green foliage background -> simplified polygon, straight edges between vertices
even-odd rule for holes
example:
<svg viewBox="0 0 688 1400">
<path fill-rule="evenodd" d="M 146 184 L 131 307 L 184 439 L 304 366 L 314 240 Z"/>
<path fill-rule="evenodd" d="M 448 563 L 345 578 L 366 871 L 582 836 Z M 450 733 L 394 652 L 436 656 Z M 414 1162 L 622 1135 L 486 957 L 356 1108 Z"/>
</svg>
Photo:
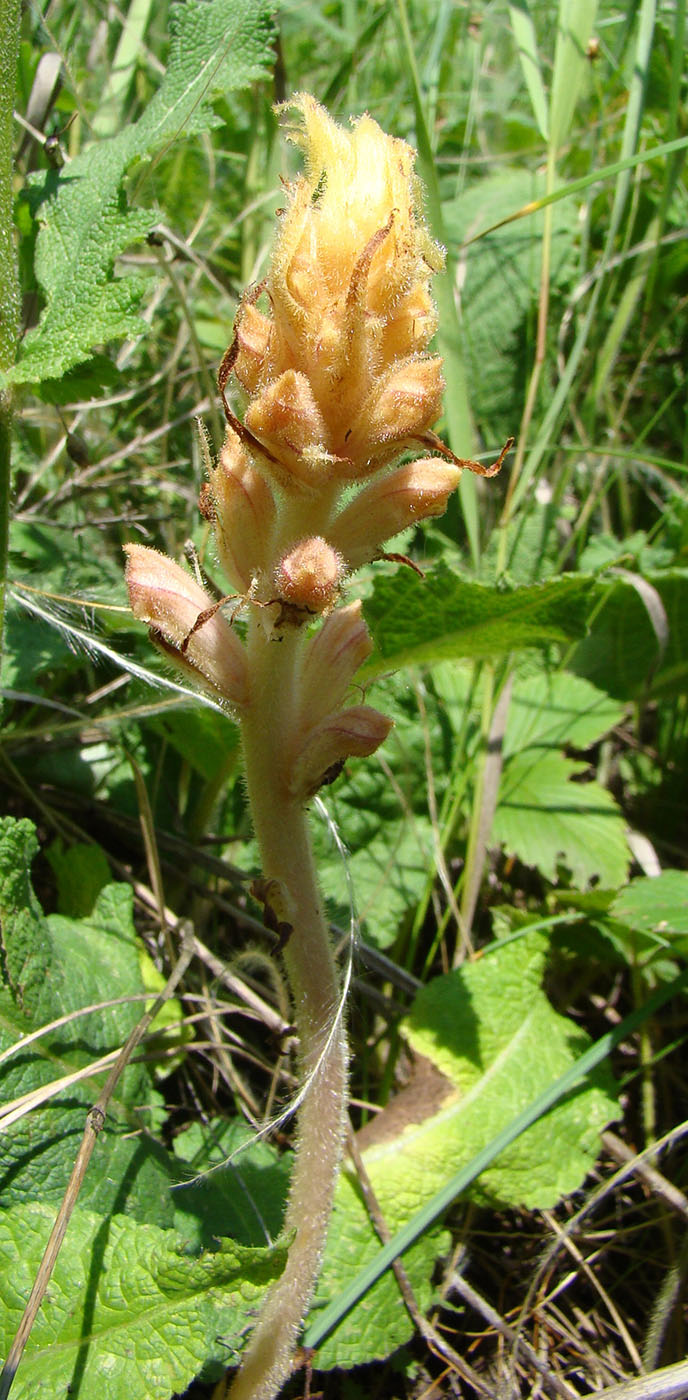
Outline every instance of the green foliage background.
<svg viewBox="0 0 688 1400">
<path fill-rule="evenodd" d="M 47 13 L 21 16 L 12 186 L 22 300 L 22 337 L 0 366 L 4 424 L 13 415 L 11 521 L 2 661 L 4 708 L 0 866 L 0 1241 L 1 1351 L 9 1347 L 100 1082 L 95 1063 L 120 1045 L 169 970 L 176 948 L 160 911 L 191 920 L 204 952 L 121 1081 L 13 1393 L 162 1400 L 233 1365 L 263 1289 L 282 1267 L 281 1214 L 290 1168 L 283 1135 L 262 1141 L 256 1130 L 294 1091 L 287 1046 L 247 1017 L 235 981 L 223 991 L 218 967 L 245 980 L 284 1029 L 290 1020 L 280 969 L 245 891 L 256 866 L 233 724 L 219 709 L 175 685 L 125 608 L 121 543 L 136 538 L 181 557 L 187 542 L 222 590 L 196 503 L 205 463 L 194 420 L 202 419 L 215 452 L 223 435 L 214 378 L 243 288 L 263 276 L 282 187 L 298 159 L 280 138 L 274 104 L 306 88 L 343 120 L 365 111 L 416 147 L 431 229 L 448 253 L 436 288 L 448 394 L 440 430 L 458 454 L 494 454 L 510 434 L 518 441 L 498 479 L 478 482 L 467 473 L 445 518 L 397 542 L 426 575 L 382 561 L 355 580 L 376 647 L 359 680 L 396 725 L 378 760 L 351 765 L 326 797 L 330 823 L 314 811 L 314 840 L 330 912 L 340 929 L 360 920 L 362 968 L 352 999 L 354 1124 L 389 1232 L 411 1230 L 404 1262 L 421 1311 L 447 1304 L 454 1249 L 466 1240 L 472 1272 L 496 1308 L 519 1310 L 537 1265 L 524 1245 L 504 1300 L 488 1244 L 507 1212 L 520 1231 L 583 1192 L 610 1122 L 637 1148 L 675 1130 L 686 1061 L 672 997 L 688 951 L 685 790 L 688 773 L 687 247 L 685 5 L 670 2 L 457 5 L 450 0 L 133 2 L 116 14 L 62 0 Z M 434 1374 L 389 1270 L 347 1311 L 346 1289 L 380 1249 L 352 1166 L 345 1165 L 307 1340 L 328 1308 L 317 1357 L 329 1395 L 408 1394 Z M 681 1359 L 683 1343 L 667 1277 L 686 1274 L 651 1201 L 639 1227 L 638 1264 L 619 1266 L 613 1243 L 598 1268 L 632 1339 L 626 1352 L 614 1336 L 567 1358 L 586 1394 L 632 1369 Z M 495 1158 L 447 1212 L 446 1187 L 616 1023 L 659 990 L 666 1005 Z M 473 1363 L 490 1378 L 496 1342 L 488 1330 Z M 609 1238 L 624 1237 L 626 1202 L 619 1197 Z M 412 1108 L 413 1082 L 424 1073 L 435 1088 Z M 14 297 L 8 258 L 1 303 Z M 511 1381 L 529 1395 L 535 1372 Z"/>
</svg>

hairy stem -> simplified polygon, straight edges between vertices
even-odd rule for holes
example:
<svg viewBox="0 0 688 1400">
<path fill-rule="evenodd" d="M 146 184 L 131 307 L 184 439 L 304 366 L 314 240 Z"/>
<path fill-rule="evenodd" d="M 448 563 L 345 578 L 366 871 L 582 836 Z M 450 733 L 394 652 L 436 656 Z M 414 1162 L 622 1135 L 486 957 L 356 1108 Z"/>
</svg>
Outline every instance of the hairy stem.
<svg viewBox="0 0 688 1400">
<path fill-rule="evenodd" d="M 230 1393 L 231 1400 L 271 1400 L 289 1375 L 297 1336 L 312 1296 L 324 1248 L 342 1146 L 347 1082 L 347 1047 L 340 1007 L 339 983 L 313 862 L 306 813 L 290 793 L 286 779 L 297 679 L 303 641 L 299 629 L 287 629 L 269 639 L 258 615 L 250 621 L 249 645 L 252 703 L 242 726 L 248 791 L 265 879 L 280 881 L 288 896 L 293 929 L 283 953 L 292 993 L 295 1023 L 299 1039 L 301 1078 L 309 1086 L 301 1105 L 289 1200 L 284 1225 L 285 1233 L 296 1231 L 285 1272 L 269 1293 Z"/>
</svg>

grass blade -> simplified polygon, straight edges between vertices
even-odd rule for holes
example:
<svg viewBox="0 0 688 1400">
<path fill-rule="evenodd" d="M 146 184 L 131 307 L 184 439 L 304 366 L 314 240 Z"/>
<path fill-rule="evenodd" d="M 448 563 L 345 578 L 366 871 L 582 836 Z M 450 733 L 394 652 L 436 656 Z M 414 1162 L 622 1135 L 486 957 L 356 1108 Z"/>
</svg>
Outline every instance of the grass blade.
<svg viewBox="0 0 688 1400">
<path fill-rule="evenodd" d="M 549 141 L 549 105 L 541 70 L 535 31 L 527 0 L 516 0 L 508 6 L 513 34 L 517 45 L 520 62 L 537 124 L 544 141 Z"/>
<path fill-rule="evenodd" d="M 550 131 L 549 136 L 551 148 L 555 151 L 559 149 L 568 137 L 574 112 L 580 96 L 586 69 L 586 51 L 594 23 L 597 9 L 597 0 L 560 0 L 557 36 L 555 50 L 551 97 Z"/>
<path fill-rule="evenodd" d="M 435 290 L 440 320 L 438 335 L 439 348 L 444 360 L 444 371 L 447 388 L 445 402 L 449 442 L 458 457 L 473 457 L 475 449 L 475 431 L 470 407 L 461 340 L 461 332 L 454 294 L 455 260 L 448 253 L 445 273 L 436 280 Z M 397 1 L 414 107 L 420 172 L 426 189 L 429 221 L 433 236 L 446 248 L 447 244 L 437 173 L 421 95 L 419 78 L 411 36 L 405 0 Z M 480 558 L 480 538 L 477 494 L 475 480 L 468 472 L 464 472 L 459 483 L 459 493 L 474 566 L 477 570 Z"/>
</svg>

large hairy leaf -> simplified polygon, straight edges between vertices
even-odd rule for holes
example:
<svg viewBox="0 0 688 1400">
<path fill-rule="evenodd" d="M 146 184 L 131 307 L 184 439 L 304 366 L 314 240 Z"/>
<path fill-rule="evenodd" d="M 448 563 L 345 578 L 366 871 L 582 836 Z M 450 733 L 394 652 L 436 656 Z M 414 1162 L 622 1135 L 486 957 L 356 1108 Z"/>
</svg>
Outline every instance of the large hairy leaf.
<svg viewBox="0 0 688 1400">
<path fill-rule="evenodd" d="M 531 934 L 518 941 L 493 948 L 482 960 L 434 980 L 420 991 L 401 1030 L 416 1054 L 424 1058 L 414 1079 L 360 1135 L 365 1165 L 391 1234 L 400 1228 L 509 1122 L 586 1050 L 590 1040 L 573 1022 L 554 1011 L 541 987 L 547 944 L 541 935 Z M 604 1067 L 512 1143 L 470 1190 L 473 1198 L 535 1208 L 551 1206 L 579 1187 L 596 1159 L 601 1129 L 617 1112 L 613 1081 Z M 387 1354 L 410 1337 L 413 1328 L 398 1298 L 394 1281 L 385 1275 L 318 1350 L 318 1366 L 350 1366 Z M 317 1299 L 331 1299 L 376 1252 L 380 1245 L 369 1223 L 351 1168 L 343 1169 Z M 403 1258 L 422 1305 L 430 1295 L 429 1272 L 433 1252 L 425 1239 Z"/>
<path fill-rule="evenodd" d="M 534 310 L 537 304 L 541 262 L 544 212 L 502 225 L 459 251 L 461 271 L 462 337 L 472 407 L 486 441 L 495 446 L 518 429 L 515 407 L 524 401 L 526 368 L 532 354 Z M 460 195 L 443 206 L 449 243 L 460 245 L 545 195 L 545 175 L 522 168 L 504 168 L 480 181 L 478 199 L 475 185 L 470 183 Z M 553 293 L 569 284 L 574 268 L 577 217 L 573 199 L 553 205 L 550 279 Z"/>
<path fill-rule="evenodd" d="M 165 1400 L 181 1392 L 211 1362 L 215 1373 L 229 1365 L 267 1284 L 283 1271 L 287 1248 L 255 1250 L 224 1240 L 216 1250 L 191 1259 L 177 1234 L 119 1216 L 107 1219 L 79 1208 L 73 1215 L 50 1283 L 47 1301 L 38 1316 L 13 1387 L 15 1400 L 49 1400 L 72 1393 L 89 1400 Z M 43 1204 L 11 1208 L 0 1217 L 0 1345 L 6 1355 L 53 1224 L 54 1212 Z"/>
<path fill-rule="evenodd" d="M 599 586 L 594 579 L 580 575 L 568 575 L 530 586 L 508 587 L 491 586 L 462 579 L 442 563 L 422 580 L 409 570 L 400 570 L 393 576 L 377 578 L 372 598 L 365 604 L 365 614 L 376 644 L 376 654 L 364 670 L 364 676 L 414 664 L 431 664 L 451 658 L 486 658 L 555 642 L 573 642 L 584 636 L 589 611 Z"/>
<path fill-rule="evenodd" d="M 156 221 L 155 210 L 129 207 L 122 181 L 134 163 L 143 161 L 180 136 L 198 132 L 215 124 L 211 104 L 213 97 L 243 88 L 265 73 L 270 57 L 270 6 L 262 0 L 190 0 L 172 7 L 170 20 L 171 38 L 167 71 L 158 91 L 138 121 L 111 138 L 92 143 L 59 172 L 49 172 L 30 192 L 30 204 L 41 226 L 36 244 L 35 271 L 47 303 L 38 324 L 24 339 L 20 357 L 10 376 L 15 382 L 34 382 L 62 375 L 89 355 L 93 348 L 115 337 L 134 335 L 146 329 L 138 310 L 148 282 L 140 276 L 114 276 L 115 259 L 133 244 L 144 239 Z"/>
</svg>

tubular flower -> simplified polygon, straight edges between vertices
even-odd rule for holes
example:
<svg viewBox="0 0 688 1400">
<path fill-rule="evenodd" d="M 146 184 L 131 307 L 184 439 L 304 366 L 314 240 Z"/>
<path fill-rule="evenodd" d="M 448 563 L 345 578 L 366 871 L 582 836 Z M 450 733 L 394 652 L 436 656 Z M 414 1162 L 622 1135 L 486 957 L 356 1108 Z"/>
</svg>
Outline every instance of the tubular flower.
<svg viewBox="0 0 688 1400">
<path fill-rule="evenodd" d="M 246 705 L 248 694 L 246 659 L 243 647 L 212 599 L 182 567 L 156 550 L 137 544 L 129 544 L 124 547 L 128 557 L 126 576 L 132 610 L 135 616 L 150 625 L 152 637 L 179 666 L 192 674 L 204 688 L 240 709 Z"/>
</svg>

